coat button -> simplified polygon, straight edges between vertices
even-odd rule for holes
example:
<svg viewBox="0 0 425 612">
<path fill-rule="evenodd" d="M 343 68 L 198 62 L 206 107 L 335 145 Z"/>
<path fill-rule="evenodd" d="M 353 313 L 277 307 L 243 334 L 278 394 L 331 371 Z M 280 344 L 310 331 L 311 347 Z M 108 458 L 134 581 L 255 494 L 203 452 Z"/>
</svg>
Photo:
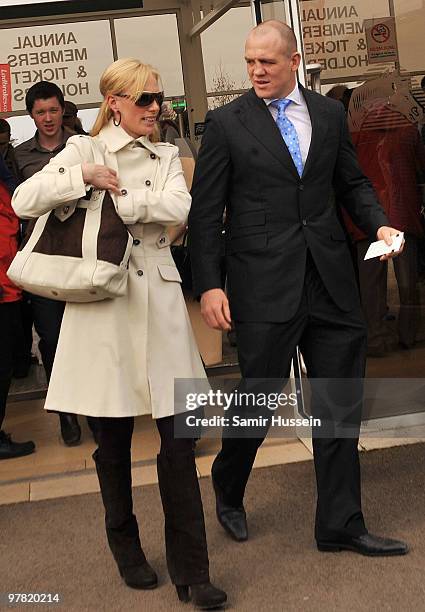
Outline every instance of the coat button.
<svg viewBox="0 0 425 612">
<path fill-rule="evenodd" d="M 126 196 L 128 193 L 129 192 L 125 189 L 121 189 L 121 194 L 122 196 Z"/>
<path fill-rule="evenodd" d="M 151 159 L 154 160 L 156 159 L 156 155 L 153 153 L 151 153 L 150 156 Z"/>
<path fill-rule="evenodd" d="M 303 218 L 302 223 L 304 226 L 307 226 L 307 221 L 308 220 L 304 219 Z"/>
<path fill-rule="evenodd" d="M 161 243 L 159 244 L 164 244 L 165 242 L 165 238 L 166 237 L 162 236 L 159 241 Z"/>
<path fill-rule="evenodd" d="M 149 187 L 150 185 L 151 187 L 151 182 L 149 179 L 145 181 L 145 185 Z"/>
<path fill-rule="evenodd" d="M 59 173 L 63 174 L 65 172 L 65 168 L 64 167 L 60 167 L 58 171 L 59 171 Z"/>
<path fill-rule="evenodd" d="M 137 275 L 141 277 L 142 275 L 143 277 L 144 272 L 143 274 L 143 270 L 139 270 L 141 269 L 137 270 Z"/>
<path fill-rule="evenodd" d="M 304 186 L 303 184 L 299 184 L 299 187 L 298 187 L 300 191 L 303 191 L 304 190 Z"/>
<path fill-rule="evenodd" d="M 63 210 L 63 214 L 65 215 L 69 212 L 69 208 L 71 207 L 67 206 L 64 206 Z"/>
<path fill-rule="evenodd" d="M 140 240 L 138 239 L 134 239 L 133 244 L 136 246 L 140 245 Z"/>
</svg>

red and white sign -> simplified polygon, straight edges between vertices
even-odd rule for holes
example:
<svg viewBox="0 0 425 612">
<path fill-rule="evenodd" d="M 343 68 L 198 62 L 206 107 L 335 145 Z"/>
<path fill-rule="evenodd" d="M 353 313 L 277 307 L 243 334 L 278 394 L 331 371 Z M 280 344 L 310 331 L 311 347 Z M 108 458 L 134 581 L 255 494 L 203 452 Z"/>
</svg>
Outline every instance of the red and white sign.
<svg viewBox="0 0 425 612">
<path fill-rule="evenodd" d="M 9 64 L 0 64 L 0 112 L 11 112 L 12 110 L 11 80 L 11 75 L 10 68 Z"/>
<path fill-rule="evenodd" d="M 398 61 L 398 54 L 395 17 L 383 17 L 385 18 L 369 19 L 365 20 L 364 25 L 365 29 L 369 64 L 388 62 L 394 62 Z"/>
</svg>

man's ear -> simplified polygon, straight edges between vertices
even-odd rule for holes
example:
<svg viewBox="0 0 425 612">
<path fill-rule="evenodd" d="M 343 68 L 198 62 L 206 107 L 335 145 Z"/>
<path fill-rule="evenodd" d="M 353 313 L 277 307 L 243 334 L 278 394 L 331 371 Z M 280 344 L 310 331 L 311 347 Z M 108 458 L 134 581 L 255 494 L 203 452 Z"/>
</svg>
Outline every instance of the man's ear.
<svg viewBox="0 0 425 612">
<path fill-rule="evenodd" d="M 292 59 L 292 69 L 294 72 L 297 71 L 300 65 L 301 61 L 301 57 L 300 53 L 297 52 L 293 54 Z"/>
</svg>

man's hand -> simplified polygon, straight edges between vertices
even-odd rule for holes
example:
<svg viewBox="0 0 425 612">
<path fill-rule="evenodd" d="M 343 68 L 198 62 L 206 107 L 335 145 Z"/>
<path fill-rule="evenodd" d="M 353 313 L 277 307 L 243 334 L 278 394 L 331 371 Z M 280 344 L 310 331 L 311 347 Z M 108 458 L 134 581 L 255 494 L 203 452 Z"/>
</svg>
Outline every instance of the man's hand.
<svg viewBox="0 0 425 612">
<path fill-rule="evenodd" d="M 108 190 L 120 196 L 121 194 L 118 188 L 118 177 L 116 172 L 112 169 L 106 166 L 90 163 L 82 163 L 82 173 L 84 182 L 102 190 Z"/>
<path fill-rule="evenodd" d="M 228 299 L 226 295 L 222 289 L 215 288 L 204 292 L 201 297 L 201 313 L 207 325 L 214 329 L 227 331 L 231 329 L 231 318 Z"/>
<path fill-rule="evenodd" d="M 391 246 L 393 238 L 392 237 L 400 233 L 400 230 L 395 229 L 391 227 L 381 226 L 377 232 L 377 240 L 384 240 L 387 245 Z M 381 256 L 379 260 L 384 261 L 393 258 L 399 255 L 403 250 L 405 241 L 403 240 L 400 250 Z"/>
</svg>

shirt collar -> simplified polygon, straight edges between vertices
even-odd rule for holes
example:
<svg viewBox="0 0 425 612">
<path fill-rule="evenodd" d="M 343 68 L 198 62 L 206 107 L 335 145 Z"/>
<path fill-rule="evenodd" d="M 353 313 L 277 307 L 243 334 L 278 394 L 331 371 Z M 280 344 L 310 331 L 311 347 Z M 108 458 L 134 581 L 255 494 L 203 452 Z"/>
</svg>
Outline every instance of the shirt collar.
<svg viewBox="0 0 425 612">
<path fill-rule="evenodd" d="M 142 136 L 136 139 L 135 139 L 130 135 L 120 126 L 114 126 L 112 119 L 101 129 L 98 136 L 104 141 L 107 148 L 110 152 L 115 153 L 124 148 L 129 144 L 137 142 L 150 151 L 160 157 L 160 153 L 157 147 L 149 140 L 147 136 Z"/>
<path fill-rule="evenodd" d="M 38 129 L 33 138 L 29 140 L 29 150 L 36 150 L 40 152 L 47 153 L 55 152 L 59 149 L 63 148 L 65 144 L 68 139 L 72 134 L 70 132 L 66 131 L 61 127 L 61 141 L 55 149 L 51 150 L 45 148 L 40 144 L 39 139 L 39 134 Z"/>
<path fill-rule="evenodd" d="M 302 100 L 301 93 L 299 88 L 298 83 L 296 83 L 294 88 L 291 93 L 286 96 L 285 99 L 291 100 L 294 104 L 300 105 L 302 104 Z M 268 107 L 272 102 L 274 102 L 280 99 L 281 98 L 269 99 L 265 98 L 264 101 Z"/>
</svg>

